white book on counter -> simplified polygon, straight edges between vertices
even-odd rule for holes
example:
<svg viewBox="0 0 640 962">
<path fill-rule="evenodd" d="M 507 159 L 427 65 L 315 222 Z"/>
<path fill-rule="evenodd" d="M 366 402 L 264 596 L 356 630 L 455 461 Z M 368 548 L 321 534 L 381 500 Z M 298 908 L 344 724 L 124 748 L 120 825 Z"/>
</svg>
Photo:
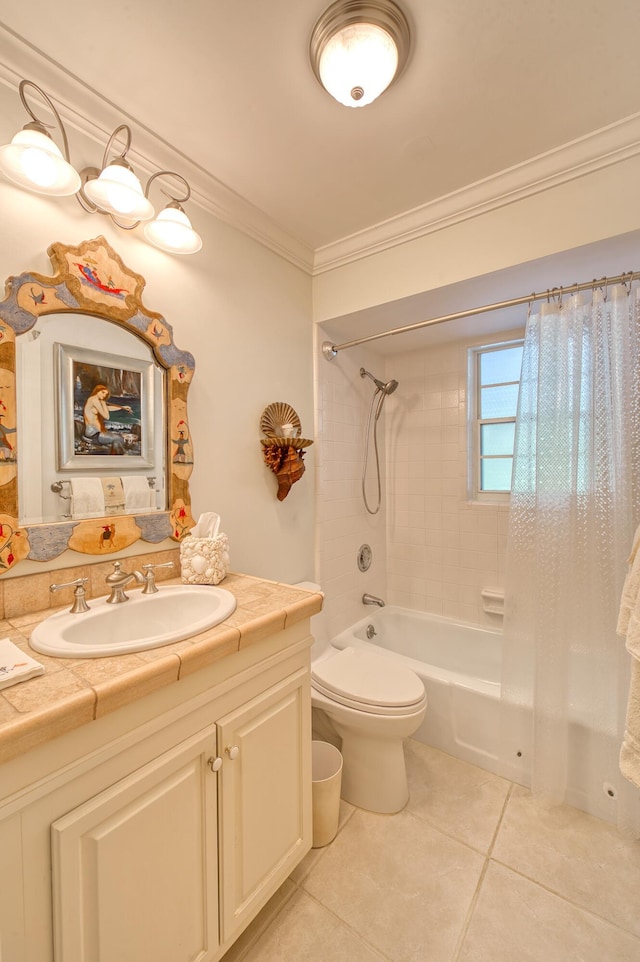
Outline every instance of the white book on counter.
<svg viewBox="0 0 640 962">
<path fill-rule="evenodd" d="M 0 639 L 0 690 L 44 673 L 45 669 L 42 665 L 11 642 L 9 638 Z"/>
</svg>

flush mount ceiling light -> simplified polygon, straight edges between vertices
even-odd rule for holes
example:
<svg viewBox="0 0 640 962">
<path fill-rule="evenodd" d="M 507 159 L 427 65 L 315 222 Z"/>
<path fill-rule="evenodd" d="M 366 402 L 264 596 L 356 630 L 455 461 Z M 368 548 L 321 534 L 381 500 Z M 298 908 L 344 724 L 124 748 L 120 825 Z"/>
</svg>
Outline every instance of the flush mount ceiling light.
<svg viewBox="0 0 640 962">
<path fill-rule="evenodd" d="M 16 134 L 10 144 L 0 147 L 0 171 L 20 187 L 51 196 L 66 196 L 74 194 L 86 212 L 108 214 L 118 227 L 129 230 L 154 217 L 154 209 L 148 198 L 151 185 L 159 177 L 180 181 L 181 190 L 163 190 L 170 202 L 145 229 L 146 238 L 156 246 L 171 253 L 193 253 L 201 249 L 202 242 L 180 205 L 190 198 L 191 188 L 183 176 L 171 171 L 160 171 L 151 175 L 144 189 L 126 157 L 131 144 L 131 130 L 125 123 L 116 128 L 106 145 L 101 168 L 87 167 L 79 174 L 71 164 L 67 136 L 61 119 L 52 101 L 34 82 L 23 80 L 19 86 L 20 98 L 32 121 Z M 47 132 L 54 127 L 40 120 L 27 102 L 25 92 L 27 88 L 37 92 L 52 113 L 63 144 L 62 152 Z M 111 158 L 116 138 L 124 134 L 124 145 L 116 156 Z"/>
<path fill-rule="evenodd" d="M 408 22 L 402 10 L 391 0 L 370 0 L 364 3 L 359 0 L 337 0 L 324 13 L 315 25 L 310 41 L 309 52 L 312 67 L 317 79 L 334 98 L 346 106 L 361 107 L 371 103 L 399 77 L 407 63 L 410 46 L 410 34 Z"/>
</svg>

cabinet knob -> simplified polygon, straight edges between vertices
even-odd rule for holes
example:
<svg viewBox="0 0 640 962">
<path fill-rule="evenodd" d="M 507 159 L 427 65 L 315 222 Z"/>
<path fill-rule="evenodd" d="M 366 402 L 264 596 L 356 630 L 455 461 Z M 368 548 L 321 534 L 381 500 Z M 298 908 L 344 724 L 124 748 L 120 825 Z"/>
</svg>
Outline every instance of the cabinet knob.
<svg viewBox="0 0 640 962">
<path fill-rule="evenodd" d="M 239 747 L 235 745 L 233 746 L 226 746 L 225 751 L 231 760 L 235 760 L 239 754 Z"/>
<path fill-rule="evenodd" d="M 208 764 L 212 772 L 218 772 L 222 765 L 222 757 L 212 757 L 208 759 Z"/>
</svg>

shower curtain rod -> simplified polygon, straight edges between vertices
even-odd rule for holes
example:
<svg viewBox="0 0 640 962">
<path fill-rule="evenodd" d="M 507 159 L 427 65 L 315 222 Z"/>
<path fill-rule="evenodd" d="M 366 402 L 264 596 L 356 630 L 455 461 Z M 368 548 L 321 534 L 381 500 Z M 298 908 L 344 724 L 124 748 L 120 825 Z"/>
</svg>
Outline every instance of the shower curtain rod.
<svg viewBox="0 0 640 962">
<path fill-rule="evenodd" d="M 503 301 L 442 316 L 345 342 L 338 345 L 333 344 L 329 341 L 323 342 L 322 352 L 328 360 L 335 358 L 338 352 L 352 347 L 383 338 L 421 329 L 430 326 L 523 304 L 532 303 L 537 300 L 559 298 L 566 294 L 573 294 L 581 291 L 619 284 L 629 284 L 634 281 L 640 279 L 640 272 L 626 272 L 614 277 L 605 277 L 588 282 L 578 283 L 569 286 L 549 289 L 541 293 L 535 293 Z"/>
</svg>

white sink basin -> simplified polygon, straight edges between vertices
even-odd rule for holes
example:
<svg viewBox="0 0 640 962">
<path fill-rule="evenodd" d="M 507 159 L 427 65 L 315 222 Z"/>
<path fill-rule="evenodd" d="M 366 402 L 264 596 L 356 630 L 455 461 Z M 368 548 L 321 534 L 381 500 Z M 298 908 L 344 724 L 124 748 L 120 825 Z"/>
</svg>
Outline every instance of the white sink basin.
<svg viewBox="0 0 640 962">
<path fill-rule="evenodd" d="M 157 593 L 148 595 L 132 591 L 127 602 L 108 605 L 105 598 L 90 601 L 90 610 L 83 613 L 58 612 L 37 625 L 31 636 L 30 646 L 39 652 L 60 657 L 100 657 L 135 652 L 163 646 L 197 634 L 225 620 L 236 609 L 236 599 L 228 590 L 212 586 L 170 585 L 159 588 Z"/>
</svg>

